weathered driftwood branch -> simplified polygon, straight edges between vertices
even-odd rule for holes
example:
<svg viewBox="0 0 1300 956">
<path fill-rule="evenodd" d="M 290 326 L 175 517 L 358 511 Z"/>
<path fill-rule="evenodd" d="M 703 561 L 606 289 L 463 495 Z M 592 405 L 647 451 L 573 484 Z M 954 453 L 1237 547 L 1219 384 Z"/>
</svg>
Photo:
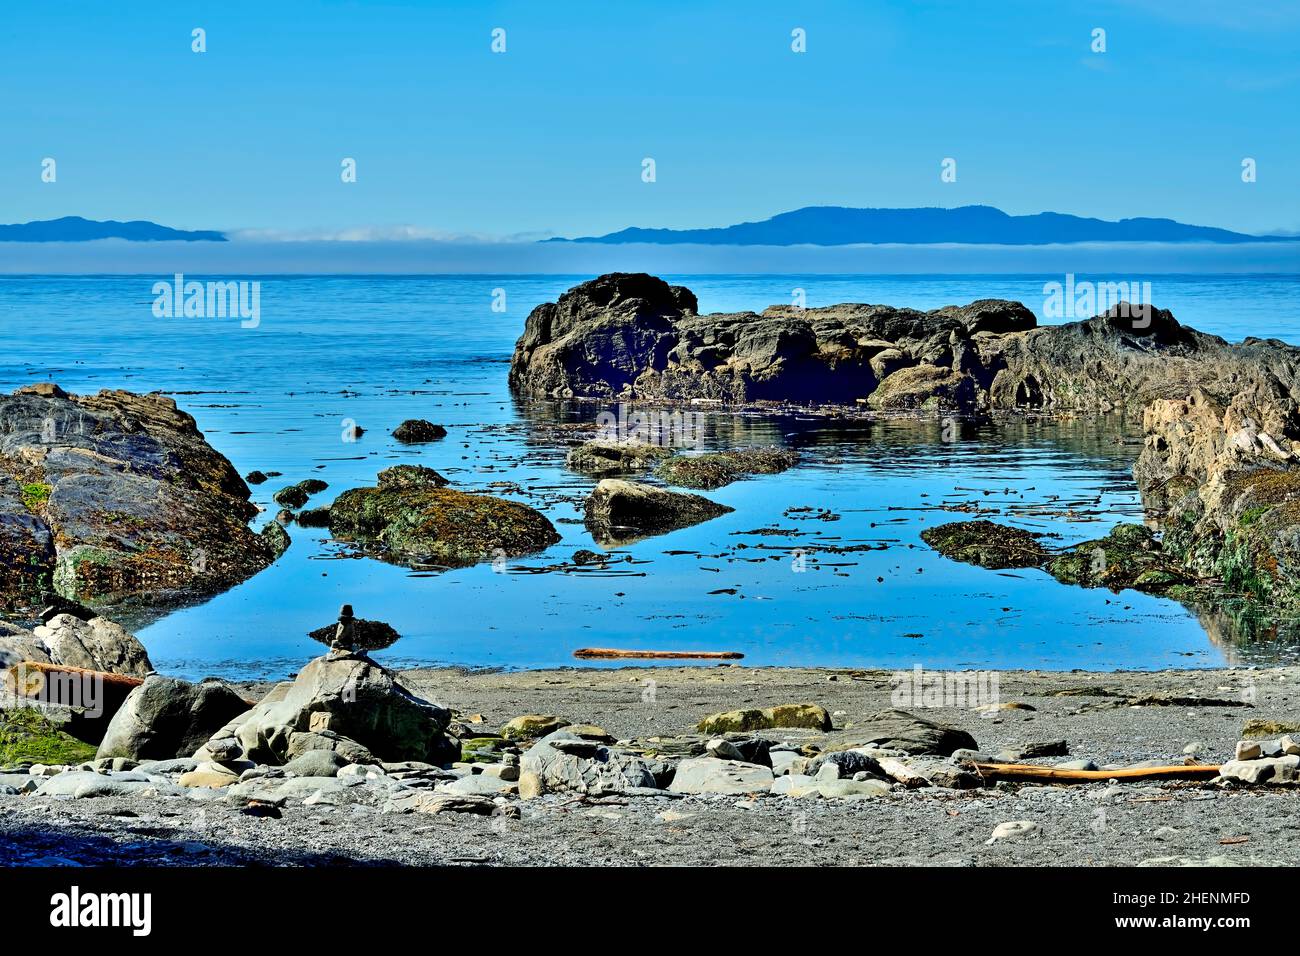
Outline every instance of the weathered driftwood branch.
<svg viewBox="0 0 1300 956">
<path fill-rule="evenodd" d="M 711 659 L 732 660 L 741 659 L 745 656 L 739 652 L 693 651 L 651 651 L 605 648 L 579 648 L 572 653 L 574 657 L 582 659 Z"/>
<path fill-rule="evenodd" d="M 1104 781 L 1113 779 L 1124 781 L 1170 779 L 1207 780 L 1218 776 L 1220 768 L 1216 765 L 1182 765 L 1144 768 L 1128 768 L 1113 770 L 1072 770 L 1034 765 L 985 763 L 971 763 L 973 769 L 988 780 L 1029 781 L 1068 783 L 1080 783 Z"/>
<path fill-rule="evenodd" d="M 142 683 L 143 678 L 65 665 L 56 665 L 33 661 L 21 661 L 7 669 L 9 686 L 20 694 L 45 689 L 56 675 L 79 680 L 92 680 L 100 682 L 104 687 L 119 690 L 123 696 Z"/>
</svg>

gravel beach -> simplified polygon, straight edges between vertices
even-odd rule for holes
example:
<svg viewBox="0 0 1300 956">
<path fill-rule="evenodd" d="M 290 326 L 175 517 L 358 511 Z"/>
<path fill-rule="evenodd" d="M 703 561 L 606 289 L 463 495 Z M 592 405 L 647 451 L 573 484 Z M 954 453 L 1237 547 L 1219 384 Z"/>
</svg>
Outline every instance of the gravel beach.
<svg viewBox="0 0 1300 956">
<path fill-rule="evenodd" d="M 1177 782 L 1097 783 L 1063 786 L 1001 784 L 976 790 L 902 789 L 862 801 L 774 795 L 618 795 L 596 798 L 556 792 L 530 800 L 510 799 L 520 815 L 385 813 L 373 806 L 287 803 L 278 816 L 252 816 L 214 791 L 193 791 L 183 796 L 44 797 L 0 794 L 0 865 L 677 865 L 938 865 L 942 866 L 1293 865 L 1300 863 L 1298 789 Z M 1300 668 L 1108 673 L 1007 671 L 998 673 L 1001 709 L 909 708 L 973 734 L 983 752 L 1024 751 L 1029 745 L 1065 740 L 1069 756 L 1024 761 L 1090 760 L 1103 767 L 1150 761 L 1177 765 L 1190 758 L 1213 764 L 1229 759 L 1248 719 L 1292 723 L 1300 717 Z M 701 717 L 720 711 L 806 701 L 821 704 L 835 716 L 832 732 L 782 729 L 760 732 L 770 739 L 830 747 L 853 740 L 854 727 L 892 704 L 890 671 L 713 666 L 493 672 L 426 669 L 403 672 L 405 685 L 491 731 L 520 714 L 556 714 L 575 722 L 598 724 L 620 739 L 692 733 Z M 1015 820 L 1037 824 L 1021 835 L 991 840 L 997 825 Z M 266 689 L 246 684 L 250 697 Z"/>
</svg>

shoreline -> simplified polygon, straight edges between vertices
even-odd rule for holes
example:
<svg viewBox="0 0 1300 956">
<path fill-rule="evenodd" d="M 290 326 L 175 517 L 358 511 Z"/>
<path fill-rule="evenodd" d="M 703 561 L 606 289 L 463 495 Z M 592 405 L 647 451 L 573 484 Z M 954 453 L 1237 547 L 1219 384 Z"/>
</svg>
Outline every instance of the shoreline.
<svg viewBox="0 0 1300 956">
<path fill-rule="evenodd" d="M 800 799 L 778 795 L 612 795 L 598 798 L 559 792 L 517 802 L 519 817 L 384 812 L 359 804 L 288 802 L 279 818 L 253 817 L 210 792 L 184 797 L 105 796 L 87 800 L 0 796 L 0 865 L 28 865 L 52 858 L 101 865 L 566 865 L 942 865 L 947 866 L 1300 865 L 1300 844 L 1289 837 L 1296 789 L 1169 781 L 1036 786 L 1004 784 L 972 790 L 902 788 L 868 800 Z M 1247 720 L 1300 721 L 1300 667 L 1148 672 L 1000 672 L 1000 701 L 1034 709 L 1004 709 L 985 717 L 963 708 L 912 708 L 913 712 L 969 732 L 988 753 L 1064 740 L 1068 755 L 1022 761 L 1049 764 L 1089 758 L 1099 765 L 1184 762 L 1188 744 L 1202 744 L 1194 759 L 1209 764 L 1229 759 Z M 402 683 L 491 730 L 522 714 L 557 714 L 573 722 L 594 722 L 619 739 L 695 733 L 695 722 L 714 711 L 808 701 L 821 704 L 834 715 L 831 732 L 785 729 L 756 732 L 766 738 L 829 748 L 852 740 L 854 726 L 890 705 L 889 671 L 733 666 L 655 668 L 651 695 L 645 668 L 575 669 L 480 673 L 444 668 L 401 671 Z M 1021 819 L 1039 824 L 1034 839 L 989 841 L 996 825 Z M 1184 702 L 1163 706 L 1134 702 L 1163 695 Z"/>
</svg>

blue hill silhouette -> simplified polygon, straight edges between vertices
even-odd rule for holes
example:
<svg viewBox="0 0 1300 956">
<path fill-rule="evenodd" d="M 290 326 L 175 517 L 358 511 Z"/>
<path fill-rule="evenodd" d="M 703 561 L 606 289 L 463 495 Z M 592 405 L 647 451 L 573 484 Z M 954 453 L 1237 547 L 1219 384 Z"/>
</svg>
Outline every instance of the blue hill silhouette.
<svg viewBox="0 0 1300 956">
<path fill-rule="evenodd" d="M 602 236 L 545 240 L 562 242 L 739 245 L 773 245 L 922 244 L 945 243 L 1026 245 L 1093 242 L 1203 242 L 1226 243 L 1296 241 L 1297 237 L 1248 235 L 1217 228 L 1185 224 L 1162 218 L 1137 218 L 1109 221 L 1050 212 L 1015 217 L 991 206 L 972 205 L 954 208 L 856 208 L 833 206 L 806 207 L 774 216 L 765 220 L 715 228 L 695 229 L 629 228 Z"/>
<path fill-rule="evenodd" d="M 225 235 L 216 231 L 196 231 L 178 230 L 148 221 L 96 221 L 73 216 L 57 219 L 5 225 L 0 225 L 0 241 L 27 242 L 77 242 L 113 238 L 135 241 L 227 241 Z"/>
</svg>

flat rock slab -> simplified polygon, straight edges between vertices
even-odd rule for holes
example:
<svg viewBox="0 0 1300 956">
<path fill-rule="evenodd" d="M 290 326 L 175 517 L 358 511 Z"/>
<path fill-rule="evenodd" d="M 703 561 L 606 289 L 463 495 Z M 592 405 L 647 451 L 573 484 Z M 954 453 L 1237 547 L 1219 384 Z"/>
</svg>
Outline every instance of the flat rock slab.
<svg viewBox="0 0 1300 956">
<path fill-rule="evenodd" d="M 432 814 L 447 813 L 468 813 L 482 815 L 490 815 L 496 810 L 497 804 L 490 798 L 482 795 L 434 793 L 416 791 L 391 798 L 383 807 L 384 812 L 403 813 L 415 812 Z"/>
<path fill-rule="evenodd" d="M 770 791 L 775 778 L 770 767 L 708 757 L 686 759 L 679 763 L 672 783 L 668 788 L 671 792 L 699 794 L 744 794 Z"/>
</svg>

